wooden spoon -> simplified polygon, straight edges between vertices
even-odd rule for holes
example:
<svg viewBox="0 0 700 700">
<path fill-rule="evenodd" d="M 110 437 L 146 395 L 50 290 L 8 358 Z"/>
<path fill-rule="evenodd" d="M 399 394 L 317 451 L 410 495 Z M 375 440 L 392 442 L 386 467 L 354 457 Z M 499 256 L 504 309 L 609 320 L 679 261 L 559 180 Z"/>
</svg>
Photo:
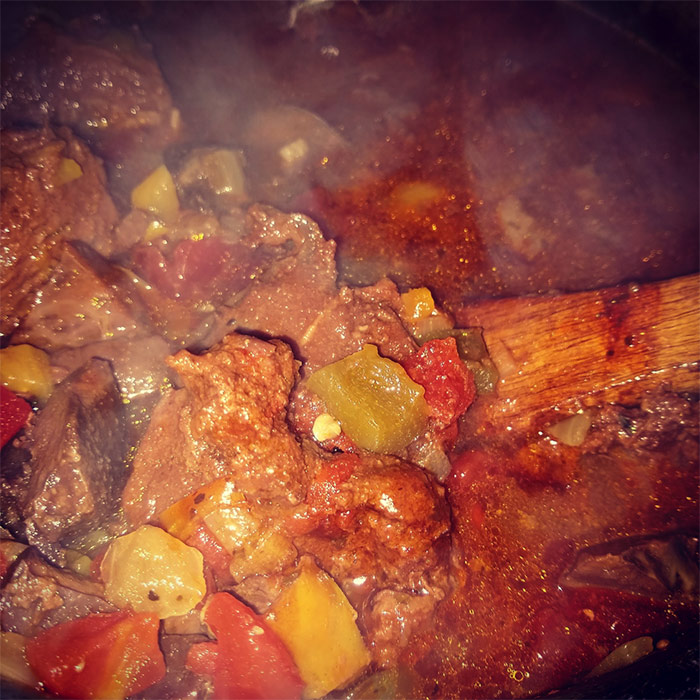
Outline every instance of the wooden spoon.
<svg viewBox="0 0 700 700">
<path fill-rule="evenodd" d="M 568 415 L 583 406 L 632 401 L 646 391 L 667 383 L 675 391 L 700 391 L 700 275 L 691 275 L 660 282 L 622 286 L 587 292 L 549 296 L 512 298 L 487 301 L 463 307 L 456 314 L 458 326 L 481 326 L 484 331 L 484 339 L 501 376 L 496 396 L 488 409 L 488 420 L 498 428 L 519 430 L 540 426 L 557 419 L 555 413 Z"/>
</svg>

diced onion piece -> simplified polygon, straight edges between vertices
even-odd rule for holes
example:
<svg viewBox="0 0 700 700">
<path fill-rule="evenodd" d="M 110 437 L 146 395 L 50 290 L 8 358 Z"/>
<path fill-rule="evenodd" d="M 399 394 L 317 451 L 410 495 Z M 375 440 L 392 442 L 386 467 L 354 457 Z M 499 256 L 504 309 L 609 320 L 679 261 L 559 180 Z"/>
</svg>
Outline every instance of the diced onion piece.
<svg viewBox="0 0 700 700">
<path fill-rule="evenodd" d="M 0 350 L 0 382 L 9 389 L 17 394 L 33 396 L 43 401 L 48 398 L 53 388 L 53 382 L 48 355 L 43 351 L 31 345 L 25 344 L 12 345 Z"/>
<path fill-rule="evenodd" d="M 312 430 L 312 434 L 317 441 L 320 442 L 337 437 L 341 434 L 342 430 L 340 425 L 337 420 L 327 413 L 322 413 L 315 419 Z"/>
<path fill-rule="evenodd" d="M 105 582 L 105 595 L 108 600 L 119 607 L 129 607 L 138 612 L 152 612 L 163 618 L 187 613 L 201 601 L 206 591 L 203 569 L 203 557 L 199 551 L 186 545 L 160 528 L 146 525 L 133 532 L 118 538 L 111 543 L 101 566 L 102 577 Z"/>
<path fill-rule="evenodd" d="M 420 445 L 410 456 L 411 460 L 433 474 L 439 481 L 443 482 L 449 474 L 452 466 L 447 456 L 443 450 L 431 442 Z"/>
<path fill-rule="evenodd" d="M 5 680 L 21 686 L 34 687 L 38 681 L 25 656 L 25 646 L 27 638 L 19 634 L 11 632 L 0 632 L 0 676 Z"/>
<path fill-rule="evenodd" d="M 59 187 L 77 179 L 81 177 L 83 173 L 81 166 L 73 159 L 64 157 L 60 160 L 59 165 L 54 178 L 54 185 Z"/>
<path fill-rule="evenodd" d="M 170 222 L 176 219 L 179 211 L 179 203 L 175 184 L 169 171 L 165 165 L 161 165 L 132 190 L 131 197 L 132 207 L 154 213 L 165 221 Z"/>
<path fill-rule="evenodd" d="M 360 674 L 370 661 L 370 656 L 355 622 L 357 614 L 333 579 L 309 560 L 303 560 L 299 575 L 289 587 L 283 591 L 266 616 L 266 621 L 282 640 L 290 651 L 306 686 L 304 698 L 317 698 L 346 685 Z"/>
<path fill-rule="evenodd" d="M 547 431 L 550 435 L 563 444 L 569 446 L 580 446 L 584 441 L 592 422 L 591 414 L 587 412 L 583 412 L 565 419 L 549 427 Z"/>
<path fill-rule="evenodd" d="M 365 345 L 362 350 L 316 371 L 308 380 L 309 388 L 324 400 L 330 412 L 340 423 L 343 430 L 356 445 L 379 453 L 392 453 L 403 449 L 427 428 L 428 407 L 424 397 L 424 389 L 410 378 L 402 366 L 386 358 L 380 357 L 376 345 Z"/>
<path fill-rule="evenodd" d="M 428 317 L 435 312 L 435 304 L 431 292 L 425 287 L 414 288 L 401 295 L 401 299 L 403 304 L 403 316 L 409 321 L 414 322 Z"/>
</svg>

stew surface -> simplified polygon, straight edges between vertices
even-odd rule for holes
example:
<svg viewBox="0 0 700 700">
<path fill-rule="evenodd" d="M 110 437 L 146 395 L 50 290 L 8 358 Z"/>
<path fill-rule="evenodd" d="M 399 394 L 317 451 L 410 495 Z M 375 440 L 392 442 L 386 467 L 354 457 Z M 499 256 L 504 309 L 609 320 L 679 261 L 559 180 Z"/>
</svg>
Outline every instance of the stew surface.
<svg viewBox="0 0 700 700">
<path fill-rule="evenodd" d="M 99 4 L 47 4 L 4 11 L 2 106 L 2 459 L 0 555 L 3 684 L 66 697 L 525 697 L 541 695 L 666 650 L 698 622 L 698 396 L 660 386 L 623 405 L 595 405 L 526 430 L 497 429 L 492 412 L 501 374 L 516 368 L 494 363 L 479 330 L 455 326 L 465 304 L 487 297 L 558 293 L 670 278 L 698 270 L 698 83 L 645 47 L 572 6 L 476 3 L 305 3 Z"/>
</svg>

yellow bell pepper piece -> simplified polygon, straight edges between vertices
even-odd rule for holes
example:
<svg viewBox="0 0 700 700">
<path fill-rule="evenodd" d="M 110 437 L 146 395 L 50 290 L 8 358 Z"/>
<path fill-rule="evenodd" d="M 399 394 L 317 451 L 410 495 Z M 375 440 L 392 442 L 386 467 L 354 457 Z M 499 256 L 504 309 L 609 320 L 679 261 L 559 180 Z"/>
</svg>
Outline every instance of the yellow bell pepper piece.
<svg viewBox="0 0 700 700">
<path fill-rule="evenodd" d="M 9 389 L 17 394 L 33 396 L 42 401 L 46 400 L 53 390 L 53 382 L 48 354 L 33 346 L 26 344 L 19 345 L 12 345 L 0 350 L 0 382 Z"/>
<path fill-rule="evenodd" d="M 403 311 L 402 316 L 409 321 L 417 321 L 429 317 L 435 310 L 435 304 L 431 292 L 425 287 L 414 288 L 401 295 L 401 299 L 403 304 Z"/>
<path fill-rule="evenodd" d="M 346 685 L 360 674 L 370 661 L 370 656 L 355 621 L 357 614 L 333 579 L 306 558 L 302 561 L 300 574 L 288 588 L 283 591 L 266 616 L 267 622 L 282 640 L 290 651 L 306 686 L 304 698 L 319 698 L 333 690 Z"/>
<path fill-rule="evenodd" d="M 340 423 L 343 430 L 356 445 L 379 453 L 392 453 L 403 449 L 426 429 L 428 412 L 423 387 L 412 381 L 401 365 L 386 358 L 380 357 L 376 345 L 365 345 L 362 350 L 322 368 L 311 375 L 308 380 L 308 387 L 324 400 L 329 411 Z"/>
<path fill-rule="evenodd" d="M 161 165 L 132 190 L 131 197 L 132 207 L 154 213 L 166 222 L 170 222 L 176 219 L 179 211 L 179 203 L 175 184 L 169 171 L 165 165 Z"/>
</svg>

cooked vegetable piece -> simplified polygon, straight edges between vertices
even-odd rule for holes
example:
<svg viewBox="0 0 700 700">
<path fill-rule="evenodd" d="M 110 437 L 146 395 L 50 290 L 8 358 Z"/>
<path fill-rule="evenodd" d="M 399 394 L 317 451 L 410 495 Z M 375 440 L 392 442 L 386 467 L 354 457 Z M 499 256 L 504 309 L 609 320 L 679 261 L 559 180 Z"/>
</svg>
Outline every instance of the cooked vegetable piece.
<svg viewBox="0 0 700 700">
<path fill-rule="evenodd" d="M 318 698 L 337 688 L 345 686 L 361 673 L 370 661 L 370 656 L 355 622 L 357 614 L 333 579 L 309 560 L 303 560 L 299 575 L 289 587 L 282 593 L 266 616 L 269 624 L 290 650 L 306 686 L 304 696 L 308 698 Z"/>
<path fill-rule="evenodd" d="M 31 687 L 35 686 L 38 681 L 26 658 L 25 647 L 27 638 L 22 635 L 12 632 L 0 632 L 0 677 L 13 683 L 24 686 Z"/>
<path fill-rule="evenodd" d="M 401 295 L 401 299 L 403 304 L 403 316 L 411 321 L 415 321 L 426 318 L 432 314 L 435 310 L 435 303 L 429 290 L 424 287 L 419 288 L 414 288 Z"/>
<path fill-rule="evenodd" d="M 473 373 L 476 387 L 478 394 L 485 394 L 493 392 L 500 378 L 498 370 L 490 357 L 486 357 L 479 361 L 466 360 L 465 364 L 469 370 Z"/>
<path fill-rule="evenodd" d="M 31 406 L 25 401 L 3 386 L 0 386 L 0 446 L 4 446 L 25 424 L 31 412 Z"/>
<path fill-rule="evenodd" d="M 449 337 L 454 337 L 456 341 L 459 355 L 463 361 L 472 360 L 479 361 L 488 356 L 486 346 L 483 340 L 481 328 L 453 328 L 424 334 L 418 339 L 421 344 L 425 343 L 431 340 Z"/>
<path fill-rule="evenodd" d="M 179 210 L 179 204 L 175 184 L 169 171 L 165 165 L 161 165 L 147 176 L 143 181 L 132 190 L 131 197 L 131 203 L 133 208 L 152 212 L 167 222 L 176 220 Z"/>
<path fill-rule="evenodd" d="M 147 688 L 162 678 L 165 673 L 165 663 L 158 644 L 159 621 L 156 615 L 126 611 L 120 611 L 115 613 L 91 615 L 54 626 L 26 643 L 26 655 L 31 667 L 41 681 L 52 693 L 71 698 L 124 698 Z"/>
<path fill-rule="evenodd" d="M 160 238 L 168 235 L 169 229 L 163 222 L 158 219 L 155 219 L 149 223 L 144 234 L 144 241 L 148 242 L 157 238 Z"/>
<path fill-rule="evenodd" d="M 215 698 L 257 698 L 261 700 L 276 700 L 280 698 L 300 698 L 303 684 L 290 652 L 262 617 L 228 593 L 219 592 L 209 598 L 202 612 L 202 619 L 218 641 L 195 644 L 191 647 L 187 657 L 187 667 L 195 673 L 213 677 Z"/>
<path fill-rule="evenodd" d="M 457 348 L 459 355 L 469 370 L 473 373 L 477 391 L 480 394 L 488 393 L 493 391 L 499 379 L 498 371 L 489 356 L 480 328 L 440 328 L 433 330 L 427 331 L 419 335 L 417 339 L 419 343 L 423 344 L 432 340 L 449 337 L 454 337 L 457 343 Z"/>
<path fill-rule="evenodd" d="M 225 571 L 237 580 L 246 576 L 256 574 L 262 575 L 280 570 L 286 563 L 291 563 L 296 557 L 296 551 L 287 537 L 266 526 L 266 522 L 256 517 L 250 504 L 241 493 L 235 491 L 232 483 L 223 477 L 199 489 L 189 496 L 180 500 L 161 514 L 161 523 L 170 533 L 202 552 L 210 566 L 221 575 L 225 573 L 221 565 L 226 562 Z"/>
<path fill-rule="evenodd" d="M 428 407 L 423 396 L 425 390 L 410 378 L 402 366 L 386 358 L 380 357 L 376 345 L 365 345 L 362 350 L 316 371 L 308 380 L 309 388 L 324 400 L 331 414 L 340 421 L 343 431 L 360 447 L 383 453 L 392 453 L 404 448 L 425 430 L 427 423 Z"/>
<path fill-rule="evenodd" d="M 160 528 L 146 525 L 131 533 L 115 539 L 110 545 L 101 565 L 102 577 L 105 583 L 105 595 L 109 601 L 120 607 L 130 607 L 139 612 L 152 612 L 161 618 L 185 614 L 201 601 L 206 591 L 206 586 L 203 574 L 203 556 L 197 549 L 188 546 Z"/>
<path fill-rule="evenodd" d="M 255 260 L 240 246 L 227 244 L 217 236 L 200 238 L 191 238 L 178 241 L 167 257 L 159 247 L 146 245 L 138 248 L 134 251 L 133 260 L 139 273 L 151 284 L 164 294 L 173 299 L 186 299 L 190 301 L 204 300 L 209 301 L 243 289 L 251 281 L 249 276 L 255 269 Z M 165 227 L 158 235 L 168 235 Z"/>
<path fill-rule="evenodd" d="M 312 429 L 312 433 L 315 439 L 320 442 L 338 437 L 341 433 L 342 429 L 338 421 L 329 414 L 325 413 L 321 413 L 315 420 Z"/>
<path fill-rule="evenodd" d="M 246 501 L 242 493 L 236 491 L 233 484 L 224 477 L 216 480 L 198 489 L 188 496 L 178 501 L 161 513 L 160 520 L 163 527 L 172 535 L 183 541 L 187 540 L 204 520 L 207 515 L 223 508 L 231 508 L 234 504 Z"/>
<path fill-rule="evenodd" d="M 580 446 L 584 441 L 592 422 L 592 418 L 589 412 L 584 412 L 571 416 L 549 427 L 546 431 L 560 442 L 569 446 Z"/>
<path fill-rule="evenodd" d="M 60 160 L 56 174 L 54 178 L 54 186 L 61 186 L 77 179 L 84 175 L 81 167 L 74 159 L 65 157 Z"/>
<path fill-rule="evenodd" d="M 244 159 L 242 152 L 228 149 L 216 148 L 200 148 L 192 151 L 183 165 L 177 177 L 178 184 L 184 189 L 189 187 L 211 194 L 223 204 L 236 204 L 247 199 L 245 177 L 243 169 Z"/>
<path fill-rule="evenodd" d="M 231 555 L 226 551 L 208 527 L 204 524 L 199 524 L 184 542 L 190 546 L 195 548 L 200 551 L 206 563 L 213 571 L 217 577 L 226 579 L 230 578 Z"/>
<path fill-rule="evenodd" d="M 447 426 L 455 422 L 459 416 L 463 414 L 472 402 L 476 393 L 473 375 L 466 367 L 458 355 L 456 340 L 452 337 L 430 340 L 404 362 L 404 366 L 410 377 L 425 388 L 425 399 L 429 407 L 431 416 L 442 426 Z"/>
<path fill-rule="evenodd" d="M 0 350 L 0 383 L 12 391 L 24 395 L 31 395 L 42 401 L 48 398 L 53 388 L 53 383 L 48 355 L 40 349 L 28 344 L 12 345 Z"/>
</svg>

